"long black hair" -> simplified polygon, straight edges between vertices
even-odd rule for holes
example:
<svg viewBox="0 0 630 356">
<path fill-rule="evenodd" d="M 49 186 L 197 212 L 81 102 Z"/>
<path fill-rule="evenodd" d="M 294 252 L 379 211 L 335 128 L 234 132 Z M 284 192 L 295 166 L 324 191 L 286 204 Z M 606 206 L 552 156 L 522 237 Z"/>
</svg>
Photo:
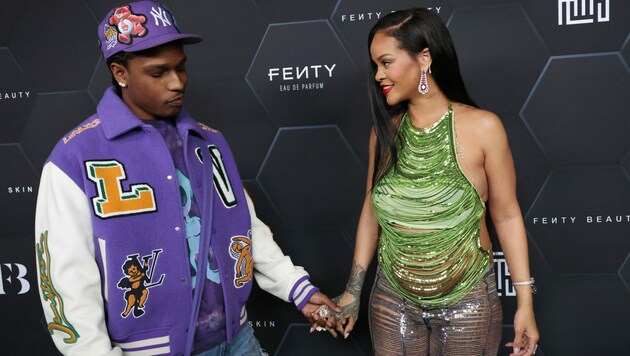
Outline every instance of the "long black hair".
<svg viewBox="0 0 630 356">
<path fill-rule="evenodd" d="M 393 12 L 383 17 L 374 25 L 369 34 L 368 41 L 368 51 L 377 32 L 382 32 L 396 39 L 401 49 L 413 57 L 422 52 L 425 48 L 429 48 L 432 59 L 431 68 L 432 77 L 440 89 L 450 101 L 463 103 L 474 107 L 478 107 L 467 93 L 460 71 L 456 53 L 449 31 L 439 17 L 431 11 L 426 9 L 417 8 Z M 374 80 L 377 69 L 377 64 L 371 61 L 371 68 L 369 80 L 369 91 L 375 129 L 377 137 L 372 180 L 373 184 L 384 175 L 386 171 L 397 164 L 397 128 L 391 119 L 407 110 L 408 103 L 404 102 L 391 106 L 387 104 L 379 84 Z"/>
</svg>

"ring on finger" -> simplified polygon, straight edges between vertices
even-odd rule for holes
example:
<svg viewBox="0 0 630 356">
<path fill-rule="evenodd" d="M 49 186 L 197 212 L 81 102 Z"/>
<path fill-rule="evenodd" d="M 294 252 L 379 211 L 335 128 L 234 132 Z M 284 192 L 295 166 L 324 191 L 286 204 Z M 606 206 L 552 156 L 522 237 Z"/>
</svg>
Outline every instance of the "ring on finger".
<svg viewBox="0 0 630 356">
<path fill-rule="evenodd" d="M 329 314 L 329 310 L 327 306 L 322 306 L 324 307 L 320 308 L 318 312 L 319 316 L 323 318 L 323 319 L 327 319 L 327 318 Z"/>
</svg>

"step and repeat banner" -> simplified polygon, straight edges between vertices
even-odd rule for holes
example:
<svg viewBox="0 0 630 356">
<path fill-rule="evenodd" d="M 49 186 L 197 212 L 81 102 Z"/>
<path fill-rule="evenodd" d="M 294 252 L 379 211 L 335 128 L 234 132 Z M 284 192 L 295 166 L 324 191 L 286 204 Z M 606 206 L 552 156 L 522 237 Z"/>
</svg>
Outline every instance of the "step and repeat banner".
<svg viewBox="0 0 630 356">
<path fill-rule="evenodd" d="M 355 231 L 363 197 L 367 163 L 367 146 L 371 121 L 367 94 L 368 68 L 367 34 L 374 22 L 391 11 L 411 7 L 427 7 L 439 15 L 451 31 L 468 91 L 479 106 L 499 114 L 506 128 L 518 173 L 518 195 L 527 227 L 532 272 L 539 287 L 534 302 L 541 339 L 538 355 L 623 355 L 630 330 L 630 2 L 625 0 L 324 0 L 312 1 L 248 0 L 167 0 L 183 31 L 203 35 L 203 43 L 186 47 L 189 76 L 186 110 L 200 121 L 223 132 L 233 149 L 244 183 L 254 200 L 260 217 L 271 226 L 280 247 L 311 274 L 313 282 L 331 297 L 342 293 L 351 266 Z M 0 5 L 0 164 L 4 167 L 0 175 L 0 355 L 57 355 L 42 320 L 42 307 L 38 301 L 34 241 L 34 213 L 41 166 L 57 140 L 94 112 L 97 102 L 112 79 L 100 54 L 96 36 L 97 25 L 107 11 L 122 2 L 97 0 L 27 1 L 3 1 Z M 250 321 L 262 345 L 272 355 L 372 355 L 365 305 L 372 283 L 366 283 L 359 323 L 349 339 L 335 339 L 324 333 L 309 334 L 309 326 L 295 307 L 255 288 L 248 306 Z M 504 310 L 503 343 L 512 338 L 515 295 L 500 245 L 495 241 L 495 267 Z"/>
</svg>

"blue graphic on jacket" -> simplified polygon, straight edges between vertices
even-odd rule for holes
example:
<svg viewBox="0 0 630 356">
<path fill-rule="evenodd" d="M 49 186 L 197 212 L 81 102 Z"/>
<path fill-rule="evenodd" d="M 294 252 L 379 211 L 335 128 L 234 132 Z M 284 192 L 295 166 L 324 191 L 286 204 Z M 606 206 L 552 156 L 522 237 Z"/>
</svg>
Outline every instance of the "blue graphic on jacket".
<svg viewBox="0 0 630 356">
<path fill-rule="evenodd" d="M 185 228 L 189 253 L 189 260 L 191 265 L 192 283 L 193 289 L 196 284 L 196 280 L 199 246 L 200 242 L 201 220 L 199 216 L 190 216 L 192 204 L 193 194 L 192 187 L 189 179 L 178 169 L 176 169 L 177 177 L 180 189 L 180 193 L 184 218 Z M 215 283 L 220 284 L 219 269 L 211 269 L 210 262 L 213 256 L 212 247 L 210 247 L 209 256 L 209 260 L 207 265 L 206 278 Z"/>
</svg>

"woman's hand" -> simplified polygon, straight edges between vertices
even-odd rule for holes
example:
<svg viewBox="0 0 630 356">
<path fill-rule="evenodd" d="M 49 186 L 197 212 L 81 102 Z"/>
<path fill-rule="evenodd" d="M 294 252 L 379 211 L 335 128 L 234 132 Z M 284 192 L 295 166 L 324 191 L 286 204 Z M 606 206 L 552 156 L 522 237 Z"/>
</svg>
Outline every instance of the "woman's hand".
<svg viewBox="0 0 630 356">
<path fill-rule="evenodd" d="M 360 301 L 360 294 L 356 296 L 346 290 L 343 294 L 333 299 L 338 304 L 342 311 L 339 313 L 333 313 L 336 321 L 336 328 L 346 339 L 353 328 L 358 318 Z"/>
<path fill-rule="evenodd" d="M 537 344 L 539 340 L 539 333 L 537 328 L 533 310 L 531 307 L 526 307 L 522 308 L 518 308 L 514 320 L 515 337 L 513 341 L 506 344 L 506 346 L 514 348 L 510 356 L 527 356 L 535 354 L 538 346 Z"/>
<path fill-rule="evenodd" d="M 342 310 L 340 313 L 334 313 L 337 331 L 343 334 L 344 338 L 347 338 L 352 330 L 358 318 L 360 300 L 361 292 L 366 273 L 365 269 L 360 265 L 353 262 L 353 265 L 350 276 L 343 294 L 333 299 Z"/>
</svg>

